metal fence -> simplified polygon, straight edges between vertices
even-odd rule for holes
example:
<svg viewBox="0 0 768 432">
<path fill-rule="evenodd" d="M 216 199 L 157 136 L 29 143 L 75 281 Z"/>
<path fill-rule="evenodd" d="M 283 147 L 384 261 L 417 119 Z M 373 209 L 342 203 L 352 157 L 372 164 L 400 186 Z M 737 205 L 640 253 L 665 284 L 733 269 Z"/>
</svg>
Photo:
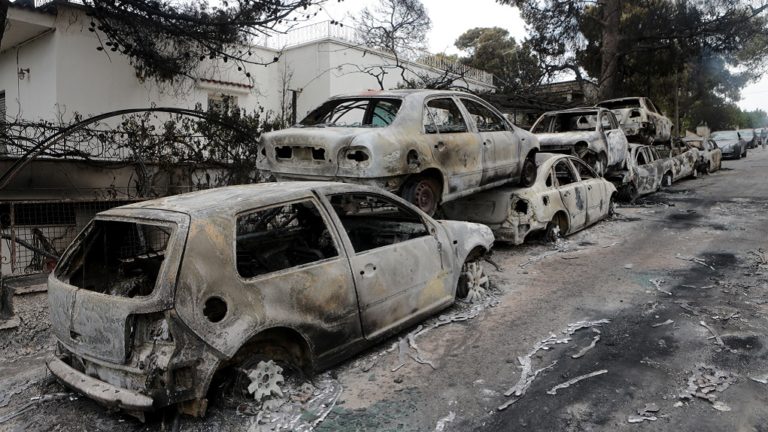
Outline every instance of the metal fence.
<svg viewBox="0 0 768 432">
<path fill-rule="evenodd" d="M 136 201 L 34 201 L 0 202 L 0 267 L 4 276 L 50 272 L 57 263 L 57 258 L 74 238 L 98 212 Z"/>
</svg>

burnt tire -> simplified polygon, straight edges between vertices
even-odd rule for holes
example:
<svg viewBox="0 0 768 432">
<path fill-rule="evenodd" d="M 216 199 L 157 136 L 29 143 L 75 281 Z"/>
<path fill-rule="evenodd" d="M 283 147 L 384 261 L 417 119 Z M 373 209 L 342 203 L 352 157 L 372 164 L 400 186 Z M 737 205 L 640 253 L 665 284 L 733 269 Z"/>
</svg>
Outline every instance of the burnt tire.
<svg viewBox="0 0 768 432">
<path fill-rule="evenodd" d="M 564 219 L 566 219 L 562 213 L 558 213 L 548 224 L 546 230 L 545 237 L 548 242 L 556 242 L 560 238 L 564 237 L 564 236 L 567 231 L 567 224 Z"/>
<path fill-rule="evenodd" d="M 417 176 L 408 181 L 403 190 L 403 198 L 410 202 L 430 216 L 434 215 L 438 208 L 441 196 L 441 188 L 439 182 L 432 178 L 423 176 Z"/>
<path fill-rule="evenodd" d="M 456 293 L 456 298 L 470 302 L 484 297 L 490 287 L 490 281 L 479 259 L 468 259 L 464 264 L 457 284 Z"/>
<path fill-rule="evenodd" d="M 537 171 L 535 163 L 533 156 L 529 156 L 524 162 L 522 167 L 521 178 L 520 182 L 522 186 L 526 187 L 530 187 L 535 183 L 537 175 Z"/>
<path fill-rule="evenodd" d="M 608 205 L 607 218 L 612 218 L 617 215 L 616 214 L 616 209 L 615 194 L 610 197 Z"/>
<path fill-rule="evenodd" d="M 664 188 L 671 187 L 673 183 L 673 177 L 671 173 L 665 173 L 662 178 L 661 186 Z"/>
</svg>

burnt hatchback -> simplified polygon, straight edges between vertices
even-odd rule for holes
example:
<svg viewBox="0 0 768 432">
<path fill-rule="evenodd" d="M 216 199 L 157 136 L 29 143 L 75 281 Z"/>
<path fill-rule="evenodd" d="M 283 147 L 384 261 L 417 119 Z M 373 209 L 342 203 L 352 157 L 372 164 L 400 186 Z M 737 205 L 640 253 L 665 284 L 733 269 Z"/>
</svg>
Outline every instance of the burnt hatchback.
<svg viewBox="0 0 768 432">
<path fill-rule="evenodd" d="M 98 214 L 69 247 L 48 282 L 52 327 L 58 343 L 56 355 L 47 362 L 52 373 L 68 386 L 101 403 L 137 414 L 176 404 L 182 412 L 198 416 L 206 413 L 208 388 L 217 372 L 240 369 L 254 358 L 270 357 L 309 373 L 325 369 L 384 338 L 448 306 L 471 291 L 471 274 L 477 271 L 474 262 L 492 247 L 493 235 L 486 226 L 464 222 L 435 221 L 410 204 L 382 190 L 349 184 L 296 182 L 238 186 L 203 191 L 124 206 Z"/>
<path fill-rule="evenodd" d="M 510 183 L 532 184 L 536 173 L 534 157 L 539 147 L 536 137 L 512 124 L 492 106 L 474 95 L 457 91 L 421 90 L 394 90 L 333 97 L 312 112 L 295 127 L 264 134 L 261 139 L 261 153 L 258 165 L 261 170 L 270 172 L 279 180 L 309 180 L 338 181 L 379 186 L 397 194 L 431 214 L 443 203 L 483 190 Z"/>
</svg>

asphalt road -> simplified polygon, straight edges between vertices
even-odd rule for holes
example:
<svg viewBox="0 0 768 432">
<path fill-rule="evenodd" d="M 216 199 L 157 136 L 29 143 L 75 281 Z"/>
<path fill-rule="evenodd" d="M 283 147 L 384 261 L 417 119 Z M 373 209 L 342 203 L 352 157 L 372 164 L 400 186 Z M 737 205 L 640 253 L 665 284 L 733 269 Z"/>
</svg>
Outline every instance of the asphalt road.
<svg viewBox="0 0 768 432">
<path fill-rule="evenodd" d="M 666 191 L 620 208 L 618 216 L 588 229 L 555 246 L 540 241 L 520 247 L 497 246 L 493 258 L 499 269 L 486 264 L 495 286 L 494 300 L 486 307 L 460 305 L 445 312 L 457 321 L 418 335 L 417 350 L 407 346 L 409 355 L 399 355 L 398 341 L 406 332 L 333 370 L 329 376 L 344 388 L 316 431 L 404 430 L 409 431 L 768 431 L 768 384 L 757 382 L 768 375 L 768 263 L 762 267 L 756 252 L 768 249 L 768 150 L 751 150 L 747 159 L 723 162 L 724 170 L 698 179 L 683 180 Z M 51 346 L 46 326 L 38 324 L 34 334 L 0 338 L 3 361 L 0 365 L 0 430 L 155 430 L 159 428 L 189 430 L 268 430 L 251 418 L 214 405 L 207 419 L 177 419 L 175 424 L 158 422 L 143 424 L 120 413 L 110 413 L 84 398 L 61 398 L 38 404 L 8 420 L 36 394 L 63 392 L 56 384 L 45 383 L 42 359 Z M 520 397 L 503 395 L 521 380 L 521 365 L 529 354 L 531 371 L 540 371 Z M 39 319 L 45 306 L 43 295 L 25 297 L 16 303 L 22 315 Z M 570 325 L 584 320 L 609 322 L 565 333 Z M 534 350 L 551 335 L 559 342 Z M 564 387 L 557 386 L 592 373 L 600 373 Z M 427 327 L 442 322 L 436 317 L 426 323 Z M 689 394 L 689 381 L 699 396 Z"/>
</svg>

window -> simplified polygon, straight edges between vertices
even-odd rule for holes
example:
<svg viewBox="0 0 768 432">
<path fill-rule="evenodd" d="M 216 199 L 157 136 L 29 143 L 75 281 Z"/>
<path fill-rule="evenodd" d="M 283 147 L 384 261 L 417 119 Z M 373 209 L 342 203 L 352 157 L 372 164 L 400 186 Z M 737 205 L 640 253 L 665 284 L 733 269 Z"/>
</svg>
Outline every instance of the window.
<svg viewBox="0 0 768 432">
<path fill-rule="evenodd" d="M 469 131 L 460 110 L 453 100 L 448 98 L 434 99 L 427 102 L 423 118 L 424 131 L 429 134 L 436 133 L 459 133 Z"/>
<path fill-rule="evenodd" d="M 571 160 L 578 172 L 581 179 L 583 180 L 588 179 L 592 179 L 597 177 L 593 170 L 583 162 L 579 160 Z"/>
<path fill-rule="evenodd" d="M 362 252 L 429 235 L 429 230 L 417 213 L 383 196 L 356 193 L 352 194 L 339 194 L 328 196 L 348 236 L 356 253 Z"/>
<path fill-rule="evenodd" d="M 555 172 L 558 183 L 561 186 L 567 185 L 576 182 L 577 178 L 571 166 L 567 160 L 560 160 L 555 166 Z"/>
<path fill-rule="evenodd" d="M 486 132 L 503 131 L 508 130 L 506 122 L 502 118 L 498 116 L 489 109 L 476 101 L 462 98 L 461 101 L 467 109 L 475 123 L 479 132 Z"/>
<path fill-rule="evenodd" d="M 225 114 L 229 111 L 238 106 L 238 100 L 237 96 L 229 95 L 221 93 L 217 93 L 213 94 L 208 94 L 208 110 L 220 114 Z"/>
<path fill-rule="evenodd" d="M 310 201 L 302 201 L 243 214 L 237 218 L 236 235 L 236 259 L 238 273 L 246 279 L 298 266 L 314 263 L 338 256 L 338 250 L 325 222 L 314 203 Z"/>
<path fill-rule="evenodd" d="M 601 119 L 601 125 L 604 130 L 608 130 L 613 129 L 610 119 L 610 117 L 607 112 L 603 112 L 600 117 Z"/>
<path fill-rule="evenodd" d="M 643 148 L 638 148 L 637 151 L 636 157 L 636 161 L 638 166 L 646 165 L 648 162 Z"/>
<path fill-rule="evenodd" d="M 304 126 L 343 127 L 387 127 L 394 121 L 402 103 L 401 99 L 363 98 L 355 98 L 353 99 L 334 99 L 326 102 L 303 119 L 300 124 Z"/>
</svg>

